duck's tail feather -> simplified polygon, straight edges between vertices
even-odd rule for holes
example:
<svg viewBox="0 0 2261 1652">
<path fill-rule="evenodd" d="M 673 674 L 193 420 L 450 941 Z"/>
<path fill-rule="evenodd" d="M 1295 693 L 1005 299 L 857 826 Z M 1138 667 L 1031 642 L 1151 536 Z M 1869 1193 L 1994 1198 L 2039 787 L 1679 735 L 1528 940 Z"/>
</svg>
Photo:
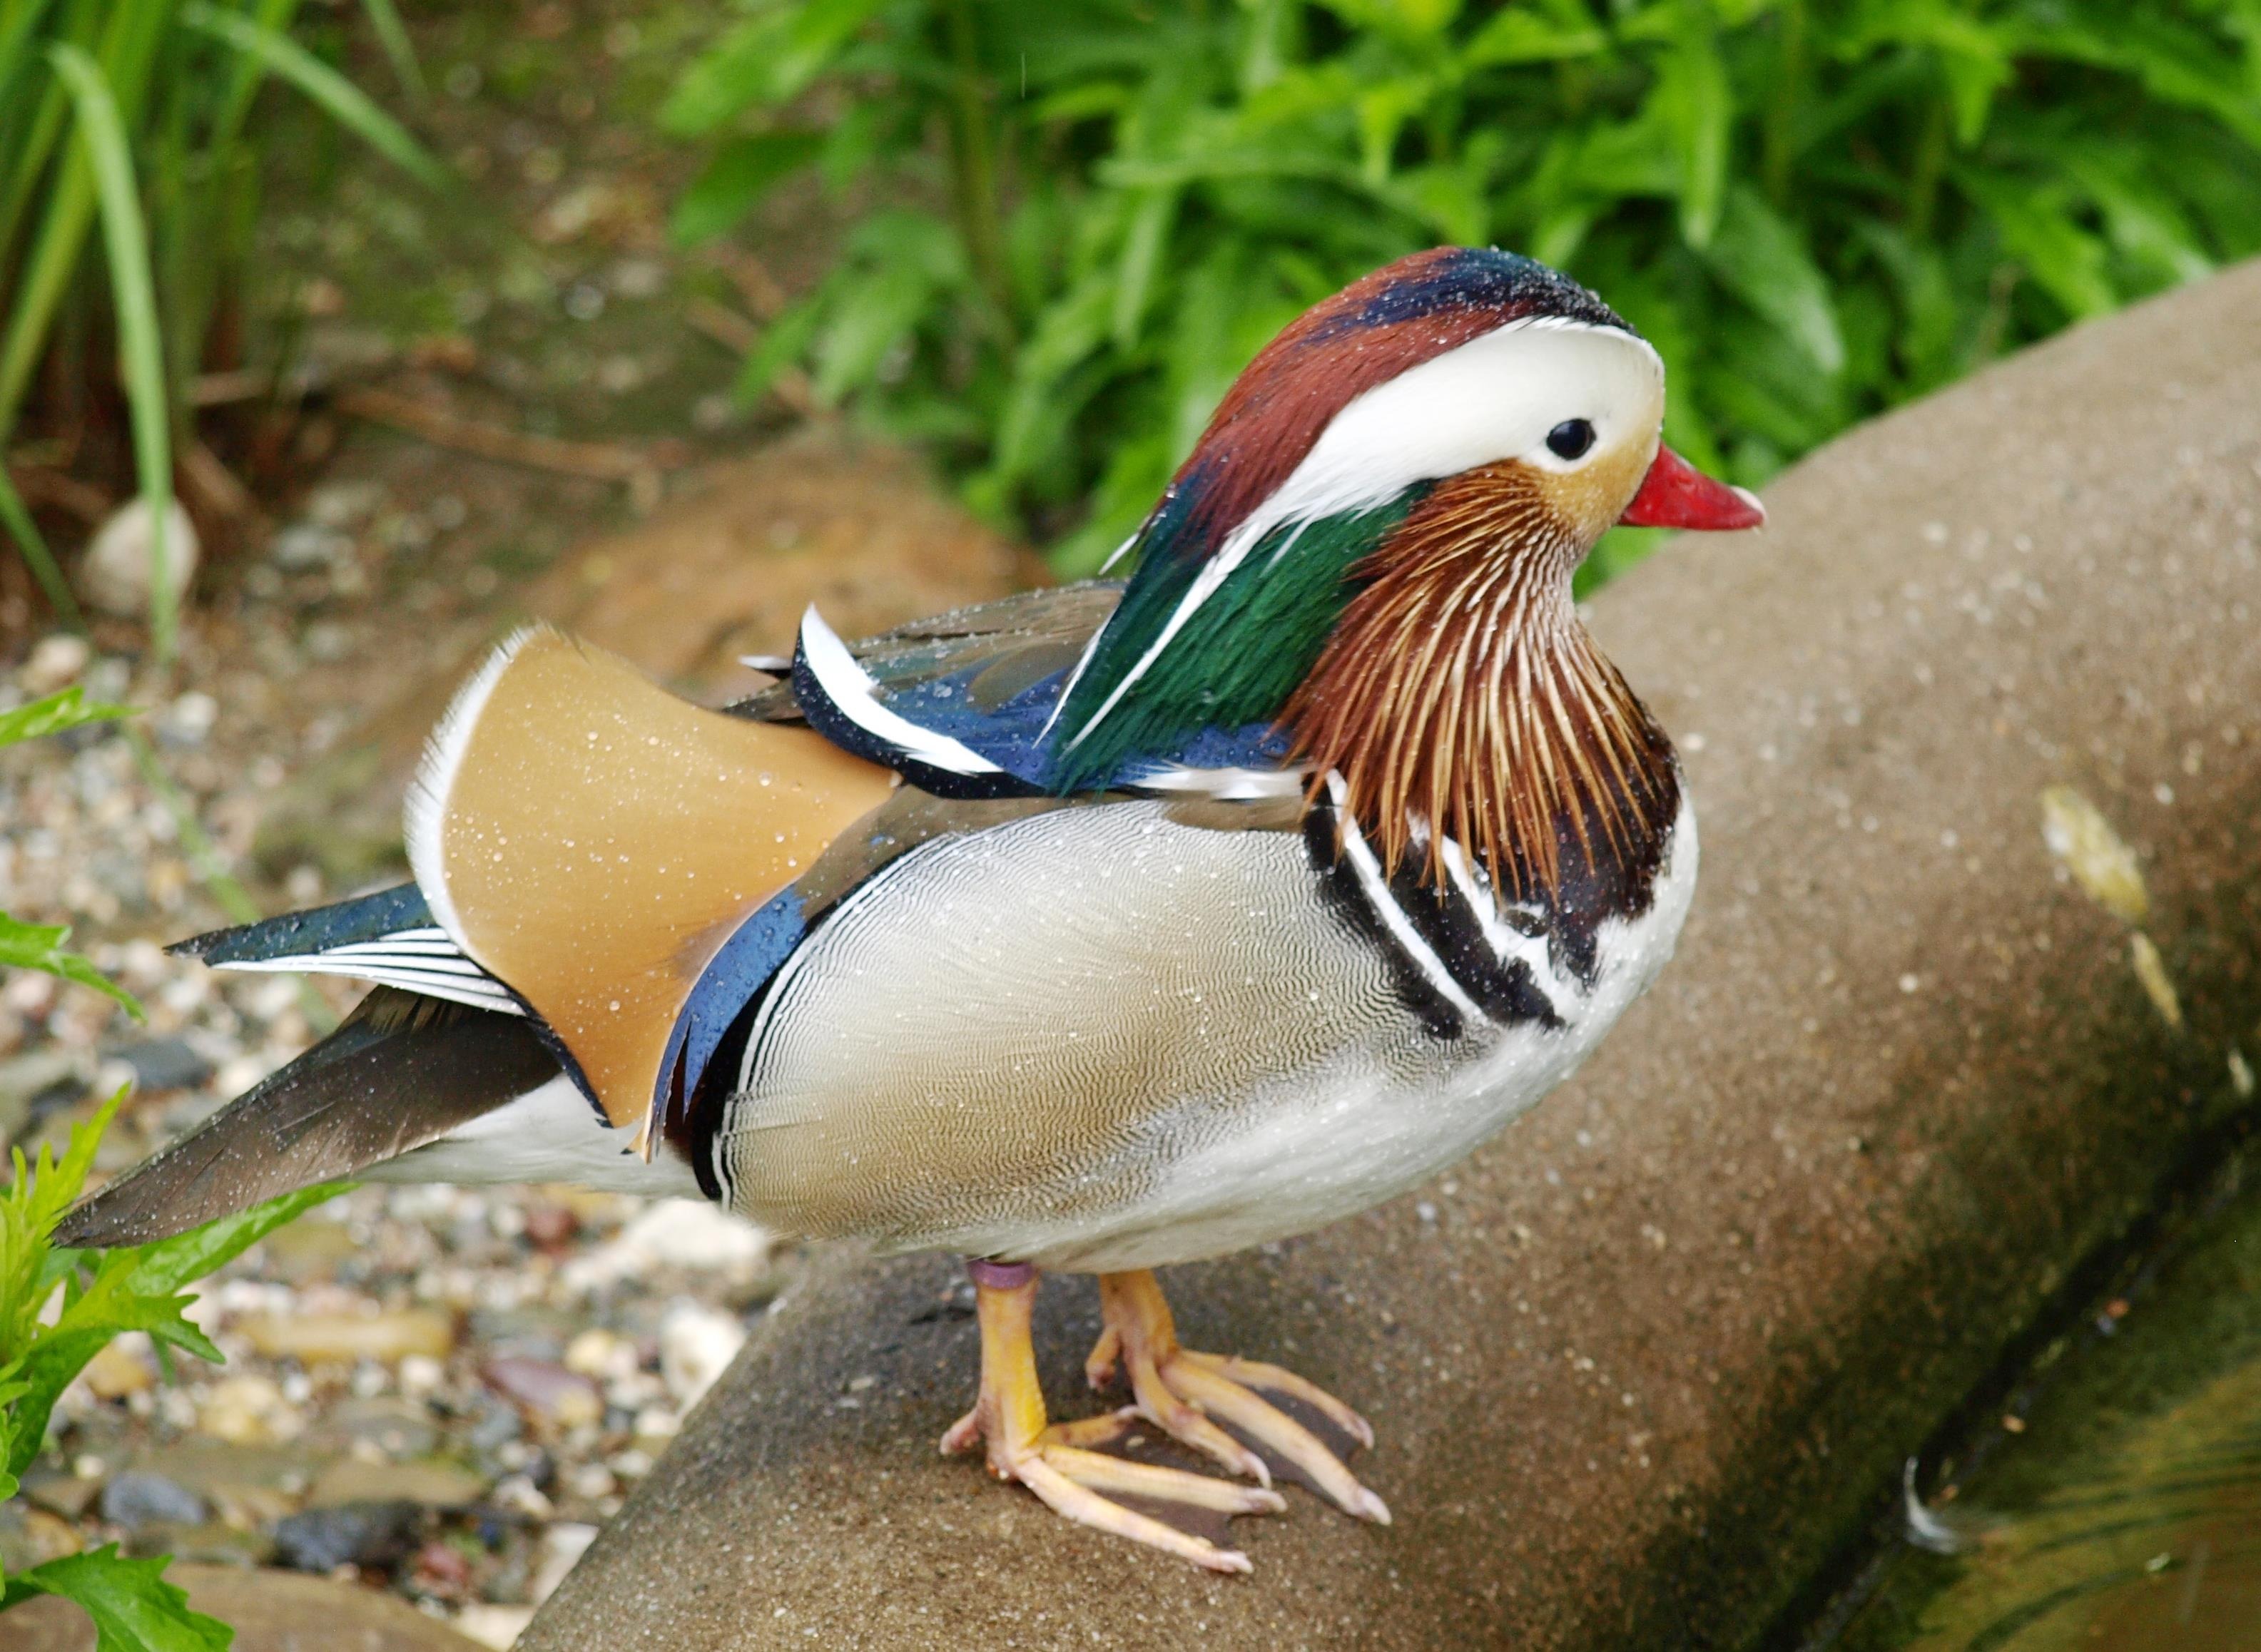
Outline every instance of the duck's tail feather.
<svg viewBox="0 0 2261 1652">
<path fill-rule="evenodd" d="M 196 936 L 168 948 L 173 955 L 196 957 L 212 968 L 234 970 L 336 974 L 403 989 L 416 994 L 512 1015 L 524 1014 L 524 1006 L 512 990 L 471 960 L 434 919 L 423 890 L 412 883 L 328 905 Z"/>
<path fill-rule="evenodd" d="M 188 1136 L 75 1206 L 55 1229 L 56 1244 L 107 1248 L 165 1238 L 287 1192 L 362 1172 L 442 1140 L 560 1077 L 559 1065 L 527 1019 L 382 986 L 372 990 L 334 1033 L 221 1109 Z M 606 1133 L 584 1103 L 578 1122 L 593 1137 Z"/>
</svg>

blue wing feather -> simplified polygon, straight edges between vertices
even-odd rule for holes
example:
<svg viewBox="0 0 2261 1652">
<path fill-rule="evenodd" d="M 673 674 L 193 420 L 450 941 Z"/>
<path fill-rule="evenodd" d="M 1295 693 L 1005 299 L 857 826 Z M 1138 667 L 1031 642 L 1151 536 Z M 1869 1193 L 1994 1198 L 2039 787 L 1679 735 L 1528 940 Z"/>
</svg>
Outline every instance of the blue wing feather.
<svg viewBox="0 0 2261 1652">
<path fill-rule="evenodd" d="M 171 945 L 168 952 L 197 958 L 214 967 L 306 957 L 347 945 L 371 942 L 404 931 L 435 926 L 423 892 L 413 882 L 354 899 L 195 936 Z"/>
</svg>

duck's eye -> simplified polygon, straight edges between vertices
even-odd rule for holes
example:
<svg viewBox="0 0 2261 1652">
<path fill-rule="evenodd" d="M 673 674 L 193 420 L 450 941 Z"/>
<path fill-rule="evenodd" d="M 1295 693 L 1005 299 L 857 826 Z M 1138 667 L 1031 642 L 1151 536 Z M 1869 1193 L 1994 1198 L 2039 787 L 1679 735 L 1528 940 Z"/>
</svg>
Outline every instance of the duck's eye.
<svg viewBox="0 0 2261 1652">
<path fill-rule="evenodd" d="M 1590 449 L 1597 437 L 1592 423 L 1583 418 L 1574 418 L 1557 425 L 1547 436 L 1546 444 L 1551 452 L 1564 461 L 1574 461 L 1582 457 Z"/>
</svg>

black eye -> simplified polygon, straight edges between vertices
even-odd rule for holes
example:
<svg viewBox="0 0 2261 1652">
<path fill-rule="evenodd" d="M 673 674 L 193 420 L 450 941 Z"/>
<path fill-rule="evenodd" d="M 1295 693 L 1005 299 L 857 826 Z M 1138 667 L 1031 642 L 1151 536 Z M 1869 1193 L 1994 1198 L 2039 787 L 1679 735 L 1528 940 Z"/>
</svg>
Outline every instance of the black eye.
<svg viewBox="0 0 2261 1652">
<path fill-rule="evenodd" d="M 1555 455 L 1565 461 L 1574 461 L 1582 457 L 1590 449 L 1596 439 L 1596 433 L 1590 422 L 1583 418 L 1575 418 L 1560 423 L 1547 435 L 1546 445 Z"/>
</svg>

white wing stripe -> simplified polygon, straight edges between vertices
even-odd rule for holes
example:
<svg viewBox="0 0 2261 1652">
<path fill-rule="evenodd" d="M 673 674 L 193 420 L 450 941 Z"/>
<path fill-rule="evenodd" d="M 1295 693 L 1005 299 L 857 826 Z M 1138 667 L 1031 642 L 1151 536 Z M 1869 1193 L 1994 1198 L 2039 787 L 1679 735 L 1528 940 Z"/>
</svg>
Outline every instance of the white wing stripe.
<svg viewBox="0 0 2261 1652">
<path fill-rule="evenodd" d="M 801 650 L 818 684 L 841 713 L 861 727 L 920 762 L 958 775 L 1000 773 L 999 766 L 958 740 L 926 729 L 879 703 L 872 680 L 812 604 L 805 612 L 800 633 Z"/>
<path fill-rule="evenodd" d="M 1197 768 L 1173 764 L 1128 783 L 1131 788 L 1141 791 L 1193 795 L 1226 801 L 1244 801 L 1299 797 L 1306 787 L 1307 769 L 1259 769 L 1244 768 Z"/>
<path fill-rule="evenodd" d="M 225 970 L 265 973 L 327 973 L 394 986 L 470 1006 L 520 1014 L 525 1012 L 513 996 L 492 976 L 445 975 L 387 964 L 333 963 L 319 955 L 303 958 L 240 962 L 215 966 Z"/>
</svg>

